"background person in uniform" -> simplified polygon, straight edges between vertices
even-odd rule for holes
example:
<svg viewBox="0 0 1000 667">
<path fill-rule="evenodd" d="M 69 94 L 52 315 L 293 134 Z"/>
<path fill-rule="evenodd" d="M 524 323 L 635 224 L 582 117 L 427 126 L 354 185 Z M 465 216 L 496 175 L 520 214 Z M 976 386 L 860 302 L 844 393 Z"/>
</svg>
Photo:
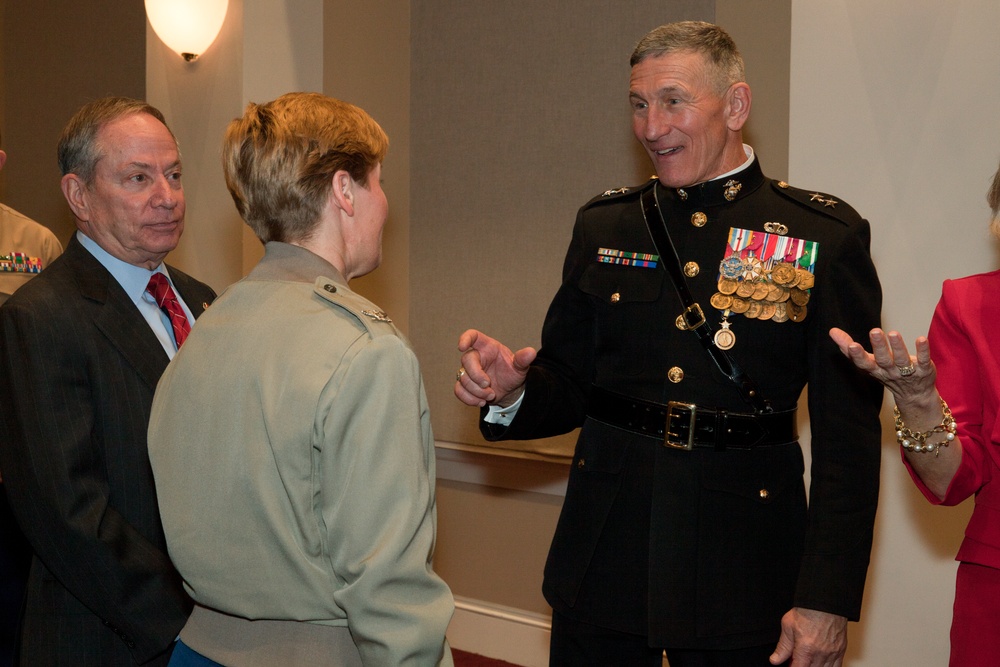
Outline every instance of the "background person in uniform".
<svg viewBox="0 0 1000 667">
<path fill-rule="evenodd" d="M 975 495 L 975 507 L 956 558 L 959 562 L 952 626 L 950 666 L 955 667 L 986 667 L 1000 664 L 1000 509 L 1000 490 L 992 481 L 1000 476 L 1000 433 L 997 419 L 1000 406 L 1000 361 L 994 333 L 1000 322 L 1000 270 L 944 282 L 942 295 L 934 314 L 927 337 L 916 338 L 916 355 L 911 357 L 899 332 L 874 329 L 869 335 L 874 354 L 866 352 L 848 333 L 836 328 L 830 332 L 844 354 L 892 391 L 896 409 L 896 428 L 903 461 L 919 490 L 934 505 L 956 505 Z M 998 168 L 986 197 L 992 210 L 991 233 L 1000 238 L 1000 172 Z"/>
<path fill-rule="evenodd" d="M 562 512 L 545 567 L 544 594 L 553 608 L 551 665 L 659 665 L 664 648 L 672 667 L 691 665 L 839 665 L 845 650 L 847 620 L 858 619 L 869 558 L 878 490 L 881 387 L 853 370 L 826 335 L 834 322 L 857 335 L 879 324 L 881 289 L 869 254 L 870 226 L 839 198 L 768 179 L 741 133 L 752 103 L 741 59 L 730 37 L 715 25 L 685 22 L 660 26 L 641 39 L 633 54 L 629 94 L 634 132 L 659 176 L 641 187 L 610 190 L 581 208 L 564 265 L 563 280 L 544 322 L 541 350 L 512 350 L 475 329 L 460 336 L 462 362 L 454 392 L 466 404 L 482 407 L 482 433 L 490 440 L 546 437 L 581 426 Z M 807 383 L 812 437 L 811 485 L 808 508 L 795 423 L 796 404 Z M 669 272 L 671 262 L 699 306 L 685 309 Z M 665 224 L 678 256 L 651 235 Z"/>
<path fill-rule="evenodd" d="M 0 202 L 0 305 L 17 289 L 24 284 L 52 262 L 62 251 L 62 247 L 58 240 L 50 230 L 13 209 Z M 7 158 L 7 153 L 0 148 L 0 171 L 4 168 Z"/>
<path fill-rule="evenodd" d="M 316 93 L 291 93 L 265 104 L 252 104 L 228 128 L 222 152 L 226 181 L 241 216 L 265 245 L 265 256 L 246 278 L 227 289 L 203 318 L 158 385 L 149 428 L 149 450 L 170 554 L 196 604 L 170 665 L 272 666 L 435 665 L 453 662 L 444 635 L 454 608 L 450 589 L 430 568 L 436 529 L 434 444 L 418 359 L 386 314 L 348 287 L 348 282 L 379 267 L 387 201 L 380 184 L 381 164 L 389 144 L 384 132 L 368 114 L 354 106 Z"/>
<path fill-rule="evenodd" d="M 106 97 L 83 106 L 69 122 L 58 145 L 62 189 L 79 228 L 62 255 L 0 307 L 0 458 L 12 510 L 34 550 L 20 638 L 20 661 L 26 665 L 110 666 L 166 663 L 173 643 L 190 610 L 190 602 L 166 553 L 146 446 L 146 430 L 155 384 L 196 316 L 215 296 L 211 289 L 162 262 L 177 244 L 184 226 L 185 204 L 178 147 L 160 112 L 139 100 Z M 150 285 L 173 285 L 171 292 L 154 298 L 146 289 Z"/>
<path fill-rule="evenodd" d="M 62 251 L 62 246 L 50 230 L 0 202 L 0 305 L 17 289 L 50 264 Z M 31 550 L 13 519 L 2 484 L 2 471 L 0 471 L 0 667 L 11 665 L 13 660 L 17 623 L 30 561 Z M 0 148 L 0 171 L 4 168 L 7 158 L 6 152 Z"/>
</svg>

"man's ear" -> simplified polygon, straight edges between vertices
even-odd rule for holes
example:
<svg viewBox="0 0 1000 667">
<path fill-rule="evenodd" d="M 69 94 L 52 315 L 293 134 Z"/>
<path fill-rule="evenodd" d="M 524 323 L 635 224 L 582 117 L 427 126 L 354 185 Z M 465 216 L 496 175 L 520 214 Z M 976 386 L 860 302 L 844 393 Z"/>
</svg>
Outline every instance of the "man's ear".
<svg viewBox="0 0 1000 667">
<path fill-rule="evenodd" d="M 339 170 L 334 175 L 332 179 L 331 197 L 336 207 L 342 210 L 350 217 L 354 217 L 354 205 L 355 189 L 356 185 L 350 175 L 345 170 Z"/>
<path fill-rule="evenodd" d="M 84 181 L 76 174 L 70 173 L 63 176 L 60 183 L 62 191 L 66 200 L 74 215 L 78 220 L 85 222 L 89 222 L 91 217 L 89 211 L 89 189 Z"/>
<path fill-rule="evenodd" d="M 5 152 L 6 151 L 0 150 L 0 170 L 2 170 L 5 164 L 7 157 L 7 156 Z"/>
<path fill-rule="evenodd" d="M 727 127 L 732 131 L 740 131 L 748 119 L 751 106 L 752 97 L 749 85 L 744 82 L 739 82 L 732 85 L 727 93 Z"/>
</svg>

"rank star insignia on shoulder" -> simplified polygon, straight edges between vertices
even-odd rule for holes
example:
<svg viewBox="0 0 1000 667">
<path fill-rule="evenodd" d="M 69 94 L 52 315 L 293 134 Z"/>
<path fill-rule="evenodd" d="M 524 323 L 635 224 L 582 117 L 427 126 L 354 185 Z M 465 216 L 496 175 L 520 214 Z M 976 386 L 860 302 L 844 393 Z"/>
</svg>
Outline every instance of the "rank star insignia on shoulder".
<svg viewBox="0 0 1000 667">
<path fill-rule="evenodd" d="M 838 202 L 832 198 L 827 197 L 819 193 L 810 193 L 810 201 L 814 201 L 822 203 L 826 207 L 835 207 Z"/>
<path fill-rule="evenodd" d="M 847 203 L 832 196 L 818 191 L 804 190 L 790 186 L 787 182 L 771 180 L 771 184 L 774 192 L 779 194 L 829 218 L 835 219 L 845 224 L 852 225 L 862 220 L 861 216 Z M 793 221 L 786 221 L 791 231 Z"/>
</svg>

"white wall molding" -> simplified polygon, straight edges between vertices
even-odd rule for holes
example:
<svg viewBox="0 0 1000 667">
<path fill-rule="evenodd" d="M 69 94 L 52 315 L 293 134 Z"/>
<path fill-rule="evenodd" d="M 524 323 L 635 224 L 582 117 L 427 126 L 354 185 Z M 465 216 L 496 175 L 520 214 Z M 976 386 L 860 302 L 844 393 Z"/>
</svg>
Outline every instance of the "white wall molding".
<svg viewBox="0 0 1000 667">
<path fill-rule="evenodd" d="M 441 441 L 436 441 L 437 468 L 436 475 L 438 479 L 564 497 L 568 475 L 568 462 L 564 460 L 553 460 L 529 453 L 511 450 L 484 451 L 483 448 Z"/>
<path fill-rule="evenodd" d="M 456 610 L 447 633 L 449 643 L 454 648 L 502 660 L 526 667 L 548 667 L 548 651 L 551 622 L 549 617 L 471 599 L 455 596 Z"/>
</svg>

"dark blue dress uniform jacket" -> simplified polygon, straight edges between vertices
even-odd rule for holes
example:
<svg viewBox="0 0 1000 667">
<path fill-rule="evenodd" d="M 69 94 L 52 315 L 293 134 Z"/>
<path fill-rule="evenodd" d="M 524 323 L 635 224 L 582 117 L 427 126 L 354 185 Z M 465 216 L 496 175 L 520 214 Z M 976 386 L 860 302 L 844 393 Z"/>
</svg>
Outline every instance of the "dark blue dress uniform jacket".
<svg viewBox="0 0 1000 667">
<path fill-rule="evenodd" d="M 870 226 L 850 206 L 828 195 L 799 190 L 763 176 L 757 160 L 734 177 L 740 188 L 731 202 L 724 195 L 726 178 L 679 191 L 648 183 L 640 188 L 595 198 L 580 210 L 564 266 L 563 282 L 547 313 L 539 355 L 529 371 L 524 401 L 512 424 L 505 429 L 481 422 L 484 435 L 491 440 L 547 437 L 581 427 L 566 496 L 545 569 L 544 594 L 553 608 L 581 621 L 648 636 L 653 647 L 734 648 L 776 641 L 783 613 L 796 605 L 858 619 L 871 546 L 879 480 L 881 387 L 855 370 L 827 336 L 834 325 L 861 341 L 880 323 L 881 289 L 869 252 Z M 592 385 L 655 402 L 677 401 L 750 413 L 733 384 L 716 367 L 692 331 L 680 331 L 674 323 L 682 309 L 671 279 L 661 265 L 654 269 L 597 262 L 599 248 L 656 254 L 641 212 L 640 192 L 654 186 L 682 264 L 696 262 L 700 270 L 687 284 L 716 330 L 723 314 L 710 306 L 731 227 L 763 231 L 766 221 L 786 225 L 788 237 L 819 242 L 814 281 L 805 319 L 797 323 L 729 317 L 737 341 L 731 352 L 777 410 L 793 409 L 807 384 L 812 461 L 808 508 L 803 477 L 803 456 L 798 443 L 750 450 L 670 450 L 652 439 L 586 417 Z M 708 223 L 698 228 L 691 221 L 694 213 L 704 213 Z M 668 380 L 668 368 L 683 370 L 680 382 Z"/>
</svg>

